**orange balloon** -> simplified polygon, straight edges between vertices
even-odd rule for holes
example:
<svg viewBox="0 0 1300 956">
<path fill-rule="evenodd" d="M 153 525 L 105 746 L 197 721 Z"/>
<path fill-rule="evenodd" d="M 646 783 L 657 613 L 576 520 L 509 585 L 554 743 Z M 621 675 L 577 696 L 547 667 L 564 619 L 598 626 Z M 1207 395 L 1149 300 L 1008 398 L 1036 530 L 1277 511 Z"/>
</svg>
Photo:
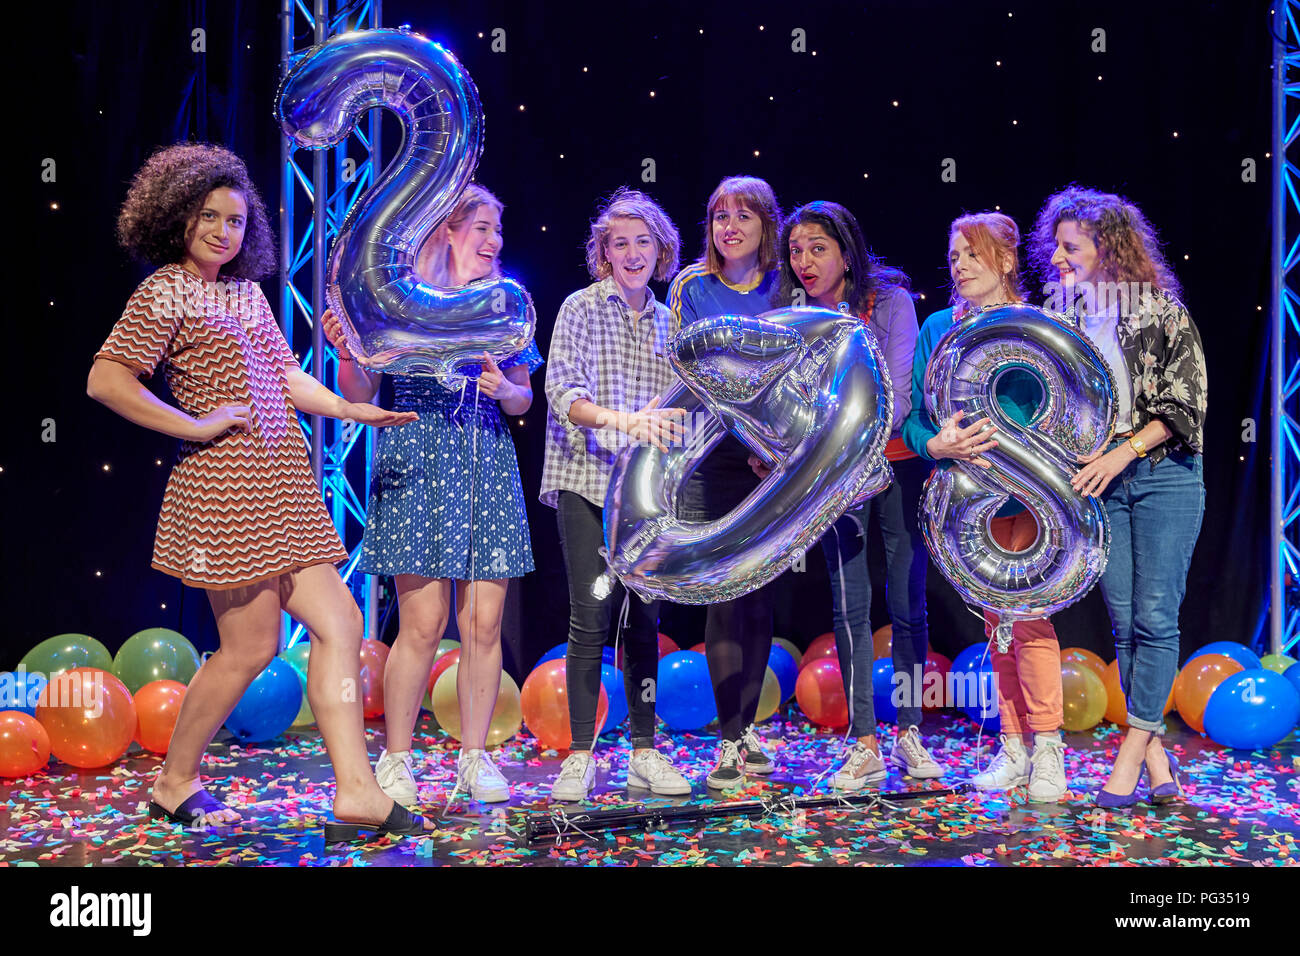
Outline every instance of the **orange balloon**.
<svg viewBox="0 0 1300 956">
<path fill-rule="evenodd" d="M 458 661 L 460 654 L 460 648 L 456 648 L 445 653 L 436 659 L 431 669 L 428 684 L 428 692 L 431 698 L 439 677 L 445 671 Z"/>
<path fill-rule="evenodd" d="M 96 668 L 77 667 L 53 678 L 40 694 L 36 716 L 49 735 L 52 754 L 63 762 L 82 769 L 101 767 L 113 762 L 123 755 L 129 746 L 137 726 L 136 712 L 132 697 L 123 682 L 107 671 Z"/>
<path fill-rule="evenodd" d="M 891 657 L 892 651 L 892 623 L 877 629 L 872 636 L 874 659 L 878 660 Z"/>
<path fill-rule="evenodd" d="M 1244 669 L 1242 664 L 1226 655 L 1214 654 L 1204 654 L 1191 658 L 1176 677 L 1173 690 L 1178 713 L 1185 723 L 1199 733 L 1204 733 L 1204 713 L 1210 698 L 1214 691 L 1227 677 Z"/>
<path fill-rule="evenodd" d="M 568 703 L 565 660 L 559 659 L 540 663 L 526 679 L 520 692 L 520 703 L 524 722 L 544 749 L 567 750 L 572 742 Z M 608 714 L 608 698 L 602 683 L 600 688 L 596 716 L 596 737 L 600 734 Z"/>
<path fill-rule="evenodd" d="M 360 654 L 363 712 L 364 718 L 375 718 L 383 715 L 385 707 L 383 685 L 385 667 L 390 648 L 382 642 L 370 639 L 362 639 Z"/>
<path fill-rule="evenodd" d="M 807 665 L 800 671 L 796 684 L 796 698 L 805 715 L 814 723 L 825 727 L 836 728 L 848 725 L 848 708 L 839 666 L 836 660 L 822 658 Z"/>
<path fill-rule="evenodd" d="M 144 749 L 157 753 L 166 754 L 187 688 L 185 684 L 172 680 L 157 680 L 144 685 L 136 694 L 134 699 L 137 716 L 137 729 L 135 737 Z"/>
<path fill-rule="evenodd" d="M 1127 702 L 1121 686 L 1118 669 L 1118 659 L 1106 665 L 1102 678 L 1107 696 L 1107 704 L 1105 712 L 1105 719 L 1122 727 L 1127 726 Z M 1163 714 L 1169 714 L 1174 706 L 1174 690 L 1172 686 L 1164 708 Z M 1072 651 L 1082 650 L 1073 647 Z"/>
<path fill-rule="evenodd" d="M 0 777 L 10 778 L 25 777 L 35 773 L 47 765 L 51 750 L 49 735 L 45 729 L 36 719 L 25 713 L 17 711 L 2 711 L 0 715 Z"/>
<path fill-rule="evenodd" d="M 1072 647 L 1060 649 L 1061 664 L 1073 664 L 1086 666 L 1095 673 L 1098 678 L 1104 680 L 1107 666 L 1105 661 L 1098 654 L 1083 648 Z"/>
<path fill-rule="evenodd" d="M 836 661 L 838 667 L 838 659 L 834 632 L 829 632 L 819 636 L 812 642 L 804 653 L 800 665 L 800 671 L 815 661 L 826 658 Z"/>
</svg>

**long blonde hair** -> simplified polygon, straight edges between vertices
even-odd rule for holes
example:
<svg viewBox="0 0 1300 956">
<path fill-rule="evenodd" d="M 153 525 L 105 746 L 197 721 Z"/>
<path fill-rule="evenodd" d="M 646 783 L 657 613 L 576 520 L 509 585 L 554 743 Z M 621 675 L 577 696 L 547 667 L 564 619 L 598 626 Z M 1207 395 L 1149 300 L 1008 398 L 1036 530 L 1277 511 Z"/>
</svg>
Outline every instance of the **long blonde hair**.
<svg viewBox="0 0 1300 956">
<path fill-rule="evenodd" d="M 472 183 L 465 188 L 452 212 L 429 236 L 417 254 L 416 270 L 419 275 L 427 279 L 431 285 L 446 288 L 451 285 L 451 254 L 450 231 L 458 228 L 470 218 L 478 207 L 485 204 L 495 207 L 499 215 L 503 213 L 504 205 L 493 193 L 477 183 Z M 493 261 L 493 269 L 490 276 L 500 276 L 500 262 L 499 257 Z"/>
</svg>

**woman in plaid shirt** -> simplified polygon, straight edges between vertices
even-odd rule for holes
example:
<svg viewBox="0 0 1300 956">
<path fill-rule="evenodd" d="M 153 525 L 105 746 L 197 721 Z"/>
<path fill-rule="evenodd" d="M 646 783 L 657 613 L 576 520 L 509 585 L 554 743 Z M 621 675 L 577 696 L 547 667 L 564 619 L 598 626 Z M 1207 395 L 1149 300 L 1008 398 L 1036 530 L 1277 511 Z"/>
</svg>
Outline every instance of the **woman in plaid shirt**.
<svg viewBox="0 0 1300 956">
<path fill-rule="evenodd" d="M 664 281 L 678 269 L 679 233 L 665 212 L 646 194 L 623 187 L 599 210 L 586 245 L 588 271 L 596 282 L 570 295 L 561 307 L 553 332 L 545 389 L 549 410 L 540 501 L 555 508 L 570 593 L 570 626 L 565 666 L 572 735 L 571 751 L 551 789 L 554 800 L 586 800 L 596 777 L 593 751 L 603 648 L 621 585 L 602 598 L 593 596 L 593 584 L 603 571 L 603 507 L 610 473 L 619 450 L 629 441 L 649 441 L 666 451 L 668 442 L 679 436 L 684 410 L 659 408 L 660 397 L 677 381 L 666 352 L 672 331 L 671 314 L 647 286 L 651 277 Z M 628 763 L 627 784 L 664 795 L 689 795 L 690 785 L 654 747 L 655 698 L 658 664 L 658 603 L 630 600 L 624 674 L 633 751 Z"/>
</svg>

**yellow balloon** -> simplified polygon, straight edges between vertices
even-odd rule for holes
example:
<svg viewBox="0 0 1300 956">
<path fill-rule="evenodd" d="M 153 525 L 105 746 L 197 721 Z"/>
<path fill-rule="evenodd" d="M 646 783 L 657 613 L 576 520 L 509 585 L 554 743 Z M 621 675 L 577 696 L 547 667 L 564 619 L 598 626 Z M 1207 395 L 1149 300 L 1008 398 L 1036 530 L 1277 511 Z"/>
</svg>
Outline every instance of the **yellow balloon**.
<svg viewBox="0 0 1300 956">
<path fill-rule="evenodd" d="M 773 637 L 773 643 L 783 646 L 791 655 L 796 665 L 796 669 L 801 668 L 802 657 L 802 653 L 793 642 L 785 638 L 779 637 Z"/>
<path fill-rule="evenodd" d="M 1098 724 L 1106 713 L 1108 697 L 1104 682 L 1087 663 L 1081 662 L 1063 662 L 1061 669 L 1063 700 L 1063 725 L 1067 731 L 1080 731 L 1089 729 Z"/>
<path fill-rule="evenodd" d="M 519 688 L 509 674 L 502 670 L 500 685 L 486 739 L 486 746 L 493 747 L 513 738 L 518 732 L 522 723 L 522 714 Z M 439 726 L 457 741 L 461 740 L 461 716 L 456 684 L 459 665 L 458 661 L 441 674 L 436 682 L 432 696 L 432 709 Z"/>
<path fill-rule="evenodd" d="M 781 703 L 781 691 L 779 680 L 771 668 L 766 668 L 756 714 L 756 721 L 764 721 L 775 714 Z"/>
</svg>

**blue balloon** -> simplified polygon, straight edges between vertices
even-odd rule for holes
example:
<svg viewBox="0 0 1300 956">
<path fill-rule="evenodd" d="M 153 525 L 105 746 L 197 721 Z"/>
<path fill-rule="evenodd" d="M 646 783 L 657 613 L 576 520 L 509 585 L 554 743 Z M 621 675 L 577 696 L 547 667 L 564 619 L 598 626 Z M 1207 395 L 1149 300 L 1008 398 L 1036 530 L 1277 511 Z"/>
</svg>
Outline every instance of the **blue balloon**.
<svg viewBox="0 0 1300 956">
<path fill-rule="evenodd" d="M 558 659 L 565 659 L 567 652 L 567 641 L 553 647 L 540 657 L 534 666 L 534 670 L 539 665 L 545 662 Z"/>
<path fill-rule="evenodd" d="M 1300 662 L 1299 662 L 1288 667 L 1283 675 L 1296 689 L 1300 694 Z"/>
<path fill-rule="evenodd" d="M 954 701 L 972 721 L 983 724 L 984 732 L 991 734 L 1000 733 L 1000 719 L 993 667 L 993 655 L 998 651 L 984 643 L 977 643 L 966 648 L 959 653 L 952 666 Z"/>
<path fill-rule="evenodd" d="M 656 706 L 658 715 L 670 729 L 681 731 L 698 730 L 717 718 L 716 707 L 705 654 L 689 651 L 677 651 L 660 659 Z"/>
<path fill-rule="evenodd" d="M 34 717 L 36 705 L 41 691 L 48 683 L 48 679 L 44 674 L 22 670 L 15 672 L 0 672 L 0 710 L 15 710 Z"/>
<path fill-rule="evenodd" d="M 623 672 L 609 664 L 601 663 L 601 678 L 608 700 L 608 710 L 606 720 L 603 726 L 602 735 L 616 732 L 628 715 L 628 709 Z"/>
<path fill-rule="evenodd" d="M 602 662 L 611 666 L 616 666 L 617 662 L 617 657 L 615 651 L 612 647 L 605 647 L 602 651 Z"/>
<path fill-rule="evenodd" d="M 786 648 L 778 644 L 773 643 L 769 656 L 768 666 L 772 669 L 778 680 L 781 690 L 782 703 L 786 702 L 795 692 L 799 668 L 793 657 Z"/>
<path fill-rule="evenodd" d="M 287 660 L 276 656 L 248 688 L 226 721 L 226 727 L 242 742 L 259 742 L 273 739 L 291 726 L 299 711 L 302 700 L 302 691 L 297 672 Z"/>
<path fill-rule="evenodd" d="M 1189 660 L 1195 657 L 1205 654 L 1217 654 L 1224 655 L 1238 662 L 1247 670 L 1261 668 L 1261 662 L 1258 655 L 1241 643 L 1230 641 L 1218 641 L 1206 645 L 1195 651 Z"/>
<path fill-rule="evenodd" d="M 894 723 L 897 719 L 898 712 L 892 698 L 894 669 L 892 658 L 882 658 L 874 661 L 872 676 L 872 686 L 874 710 L 877 721 Z"/>
<path fill-rule="evenodd" d="M 1288 735 L 1300 717 L 1300 694 L 1287 678 L 1263 668 L 1254 668 L 1241 671 L 1226 678 L 1212 694 L 1205 710 L 1204 727 L 1209 737 L 1220 745 L 1240 750 L 1253 750 L 1271 747 Z"/>
</svg>

